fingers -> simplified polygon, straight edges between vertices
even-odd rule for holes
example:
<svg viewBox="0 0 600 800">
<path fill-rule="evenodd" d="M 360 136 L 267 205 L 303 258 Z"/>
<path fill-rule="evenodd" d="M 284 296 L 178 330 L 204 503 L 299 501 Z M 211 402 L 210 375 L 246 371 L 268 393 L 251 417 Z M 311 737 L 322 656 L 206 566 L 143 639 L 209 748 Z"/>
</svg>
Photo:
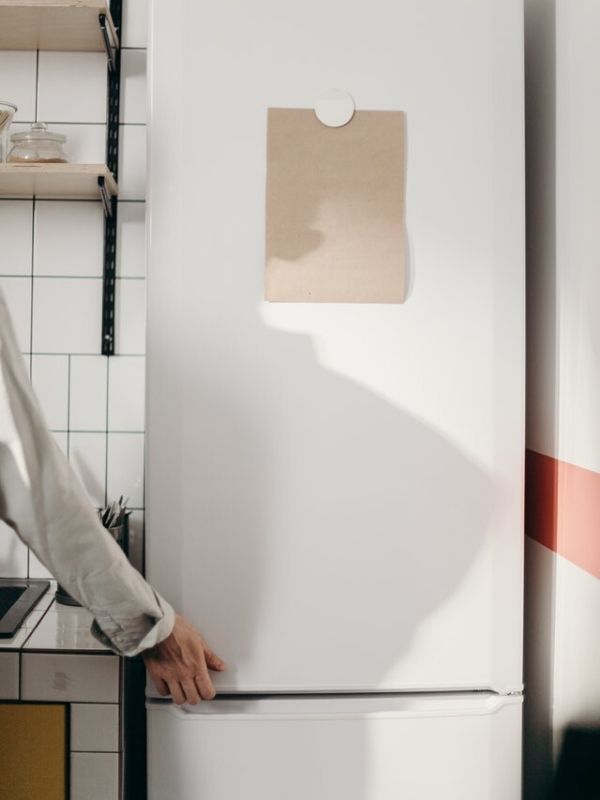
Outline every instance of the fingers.
<svg viewBox="0 0 600 800">
<path fill-rule="evenodd" d="M 215 696 L 216 693 L 213 685 L 205 662 L 203 660 L 197 665 L 198 671 L 195 677 L 195 683 L 201 696 L 205 700 L 212 700 Z"/>
<path fill-rule="evenodd" d="M 182 705 L 186 702 L 184 693 L 180 684 L 178 681 L 173 680 L 169 682 L 169 689 L 173 702 L 178 705 Z"/>
<path fill-rule="evenodd" d="M 203 700 L 212 700 L 216 693 L 208 669 L 220 672 L 225 669 L 225 664 L 205 643 L 200 633 L 183 617 L 176 615 L 175 624 L 170 635 L 165 639 L 146 651 L 143 655 L 146 666 L 160 695 L 165 696 L 170 693 L 174 703 L 180 705 L 184 703 L 195 704 Z"/>
<path fill-rule="evenodd" d="M 214 699 L 215 695 L 215 691 L 209 681 L 208 682 L 200 676 L 196 676 L 195 680 L 195 684 L 197 688 L 200 698 L 199 703 L 202 700 L 210 700 Z"/>
<path fill-rule="evenodd" d="M 201 701 L 199 690 L 195 683 L 193 678 L 183 679 L 179 681 L 173 679 L 168 682 L 158 677 L 151 677 L 159 694 L 164 697 L 170 694 L 174 702 L 180 705 L 184 703 L 188 703 L 194 705 Z"/>
<path fill-rule="evenodd" d="M 169 689 L 166 682 L 162 679 L 158 677 L 151 676 L 154 684 L 160 696 L 168 696 L 169 692 Z"/>
<path fill-rule="evenodd" d="M 194 681 L 194 679 L 181 680 L 181 686 L 187 703 L 194 705 L 200 702 L 201 699 L 198 690 Z"/>
<path fill-rule="evenodd" d="M 215 671 L 221 671 L 225 670 L 226 665 L 209 647 L 205 647 L 204 651 L 207 665 L 211 669 Z"/>
</svg>

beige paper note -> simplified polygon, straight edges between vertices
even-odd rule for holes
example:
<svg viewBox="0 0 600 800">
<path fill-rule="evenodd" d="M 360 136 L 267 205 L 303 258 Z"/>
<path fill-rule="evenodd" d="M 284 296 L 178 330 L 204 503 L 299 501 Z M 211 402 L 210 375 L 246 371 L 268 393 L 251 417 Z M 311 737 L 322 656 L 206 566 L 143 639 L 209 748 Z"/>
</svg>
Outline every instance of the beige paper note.
<svg viewBox="0 0 600 800">
<path fill-rule="evenodd" d="M 270 108 L 268 114 L 266 217 L 266 300 L 285 302 L 334 302 L 401 303 L 405 296 L 405 194 L 404 113 L 397 111 L 357 111 L 349 124 L 339 128 L 330 128 L 320 123 L 311 109 Z"/>
</svg>

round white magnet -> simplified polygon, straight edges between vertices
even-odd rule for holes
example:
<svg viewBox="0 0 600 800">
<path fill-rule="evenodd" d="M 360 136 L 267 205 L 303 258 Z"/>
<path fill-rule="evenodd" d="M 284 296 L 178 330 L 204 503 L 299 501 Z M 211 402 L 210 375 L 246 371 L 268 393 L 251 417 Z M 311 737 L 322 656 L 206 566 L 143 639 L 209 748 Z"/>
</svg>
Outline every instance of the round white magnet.
<svg viewBox="0 0 600 800">
<path fill-rule="evenodd" d="M 355 106 L 353 98 L 347 91 L 339 89 L 330 89 L 323 92 L 316 98 L 315 105 L 315 113 L 320 122 L 329 127 L 340 127 L 345 125 L 352 119 L 355 110 Z"/>
</svg>

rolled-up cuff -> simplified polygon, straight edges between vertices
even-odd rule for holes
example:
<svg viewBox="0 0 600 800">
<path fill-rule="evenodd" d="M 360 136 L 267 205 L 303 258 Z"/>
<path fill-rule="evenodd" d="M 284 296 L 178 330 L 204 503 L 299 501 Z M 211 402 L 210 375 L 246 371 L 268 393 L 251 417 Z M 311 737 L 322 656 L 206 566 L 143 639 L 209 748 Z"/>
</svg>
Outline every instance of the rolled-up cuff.
<svg viewBox="0 0 600 800">
<path fill-rule="evenodd" d="M 120 656 L 133 657 L 161 642 L 169 636 L 173 629 L 175 621 L 175 612 L 168 602 L 154 591 L 157 604 L 162 615 L 155 617 L 144 615 L 122 622 L 116 628 L 114 618 L 110 619 L 110 624 L 102 625 L 103 620 L 94 619 L 91 629 L 91 632 L 96 639 Z"/>
</svg>

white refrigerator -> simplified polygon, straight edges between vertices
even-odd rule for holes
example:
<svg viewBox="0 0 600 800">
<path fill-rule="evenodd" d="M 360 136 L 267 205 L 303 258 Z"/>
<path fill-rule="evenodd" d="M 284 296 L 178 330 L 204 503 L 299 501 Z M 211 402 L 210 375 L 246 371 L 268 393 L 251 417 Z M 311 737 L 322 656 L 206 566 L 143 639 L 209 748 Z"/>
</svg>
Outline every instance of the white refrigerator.
<svg viewBox="0 0 600 800">
<path fill-rule="evenodd" d="M 147 449 L 146 522 L 147 575 L 159 591 L 196 624 L 229 668 L 216 678 L 218 699 L 195 708 L 179 708 L 148 693 L 149 798 L 159 800 L 516 800 L 520 795 L 523 518 L 524 328 L 523 13 L 521 0 L 373 0 L 369 3 L 319 2 L 153 0 L 149 57 Z M 406 116 L 406 213 L 408 290 L 403 304 L 264 302 L 266 133 L 269 107 L 311 109 L 320 90 L 336 87 L 349 91 L 358 109 L 403 110 Z M 319 208 L 307 223 L 318 231 Z"/>
</svg>

